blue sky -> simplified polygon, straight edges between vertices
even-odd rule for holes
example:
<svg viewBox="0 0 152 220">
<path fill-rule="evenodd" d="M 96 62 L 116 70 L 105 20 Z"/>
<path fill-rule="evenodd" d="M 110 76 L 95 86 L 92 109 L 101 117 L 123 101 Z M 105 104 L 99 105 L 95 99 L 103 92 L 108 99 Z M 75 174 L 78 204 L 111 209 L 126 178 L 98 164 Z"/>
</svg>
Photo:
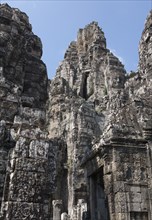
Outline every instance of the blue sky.
<svg viewBox="0 0 152 220">
<path fill-rule="evenodd" d="M 59 64 L 63 59 L 64 53 L 71 41 L 76 40 L 78 29 L 83 27 L 93 21 L 97 21 L 99 25 L 104 31 L 107 42 L 107 47 L 117 55 L 123 62 L 127 71 L 137 70 L 138 58 L 138 46 L 142 31 L 143 31 L 145 20 L 151 8 L 151 0 L 137 0 L 139 1 L 130 0 L 126 1 L 122 0 L 116 1 L 115 0 L 85 1 L 77 0 L 79 1 L 70 1 L 58 0 L 54 1 L 50 0 L 46 1 L 42 0 L 37 1 L 33 0 L 28 0 L 24 1 L 20 0 L 12 0 L 10 1 L 0 0 L 1 3 L 8 3 L 11 7 L 16 7 L 25 12 L 28 16 L 33 28 L 33 32 L 41 38 L 43 45 L 43 54 L 42 59 L 46 64 L 49 78 L 53 78 L 54 75 Z"/>
</svg>

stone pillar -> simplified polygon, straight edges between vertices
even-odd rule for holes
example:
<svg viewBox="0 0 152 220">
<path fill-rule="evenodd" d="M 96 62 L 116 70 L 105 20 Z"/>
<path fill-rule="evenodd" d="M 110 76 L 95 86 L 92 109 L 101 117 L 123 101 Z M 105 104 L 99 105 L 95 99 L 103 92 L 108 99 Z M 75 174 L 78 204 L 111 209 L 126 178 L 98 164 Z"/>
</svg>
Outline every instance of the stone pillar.
<svg viewBox="0 0 152 220">
<path fill-rule="evenodd" d="M 61 220 L 70 220 L 70 219 L 69 215 L 65 212 L 61 214 Z"/>
<path fill-rule="evenodd" d="M 84 199 L 80 199 L 78 200 L 77 209 L 77 220 L 85 220 L 87 217 L 87 203 L 85 203 Z"/>
<path fill-rule="evenodd" d="M 53 220 L 61 220 L 61 216 L 62 206 L 62 200 L 54 200 L 52 201 L 53 209 Z"/>
<path fill-rule="evenodd" d="M 72 220 L 77 220 L 77 205 L 73 205 L 72 214 L 73 215 L 69 217 L 72 217 Z"/>
</svg>

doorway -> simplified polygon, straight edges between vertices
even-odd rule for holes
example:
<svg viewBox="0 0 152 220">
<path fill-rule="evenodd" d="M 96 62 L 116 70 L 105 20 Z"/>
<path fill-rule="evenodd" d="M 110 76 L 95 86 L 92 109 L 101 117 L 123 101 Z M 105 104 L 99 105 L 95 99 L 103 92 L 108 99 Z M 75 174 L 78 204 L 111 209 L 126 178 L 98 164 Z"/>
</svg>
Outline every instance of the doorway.
<svg viewBox="0 0 152 220">
<path fill-rule="evenodd" d="M 109 216 L 108 203 L 107 197 L 104 190 L 103 170 L 103 166 L 99 171 L 90 176 L 90 204 L 91 220 L 110 220 Z"/>
</svg>

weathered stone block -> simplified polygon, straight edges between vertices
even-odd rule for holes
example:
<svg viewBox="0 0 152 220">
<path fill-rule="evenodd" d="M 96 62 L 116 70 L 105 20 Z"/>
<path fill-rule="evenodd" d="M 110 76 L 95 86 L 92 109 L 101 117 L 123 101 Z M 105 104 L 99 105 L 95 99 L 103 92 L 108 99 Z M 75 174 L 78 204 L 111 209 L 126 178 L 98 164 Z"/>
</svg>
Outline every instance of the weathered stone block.
<svg viewBox="0 0 152 220">
<path fill-rule="evenodd" d="M 32 141 L 31 142 L 29 148 L 29 157 L 34 158 L 41 158 L 46 159 L 48 158 L 49 144 L 48 142 L 42 140 L 38 141 L 39 140 L 34 140 Z"/>
<path fill-rule="evenodd" d="M 121 192 L 125 192 L 126 191 L 125 188 L 125 183 L 122 181 L 116 181 L 118 182 L 114 182 L 113 185 L 113 189 L 114 193 Z"/>
<path fill-rule="evenodd" d="M 141 203 L 139 202 L 133 202 L 135 203 L 131 202 L 129 204 L 129 211 L 134 212 L 141 212 Z"/>
<path fill-rule="evenodd" d="M 36 172 L 45 173 L 48 168 L 48 160 L 44 159 L 39 159 L 23 158 L 17 158 L 16 160 L 15 169 L 18 170 L 30 172 Z"/>
<path fill-rule="evenodd" d="M 115 219 L 118 220 L 126 220 L 128 215 L 126 214 L 128 213 L 116 213 L 116 215 Z"/>
</svg>

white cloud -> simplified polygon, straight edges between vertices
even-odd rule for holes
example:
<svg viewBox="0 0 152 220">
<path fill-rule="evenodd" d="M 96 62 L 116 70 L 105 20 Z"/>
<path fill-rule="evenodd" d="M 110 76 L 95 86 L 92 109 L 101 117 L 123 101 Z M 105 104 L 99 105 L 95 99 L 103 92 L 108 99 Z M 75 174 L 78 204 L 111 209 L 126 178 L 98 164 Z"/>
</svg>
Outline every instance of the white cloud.
<svg viewBox="0 0 152 220">
<path fill-rule="evenodd" d="M 115 49 L 110 49 L 110 50 L 122 63 L 123 65 L 125 63 L 124 59 L 119 55 Z"/>
</svg>

